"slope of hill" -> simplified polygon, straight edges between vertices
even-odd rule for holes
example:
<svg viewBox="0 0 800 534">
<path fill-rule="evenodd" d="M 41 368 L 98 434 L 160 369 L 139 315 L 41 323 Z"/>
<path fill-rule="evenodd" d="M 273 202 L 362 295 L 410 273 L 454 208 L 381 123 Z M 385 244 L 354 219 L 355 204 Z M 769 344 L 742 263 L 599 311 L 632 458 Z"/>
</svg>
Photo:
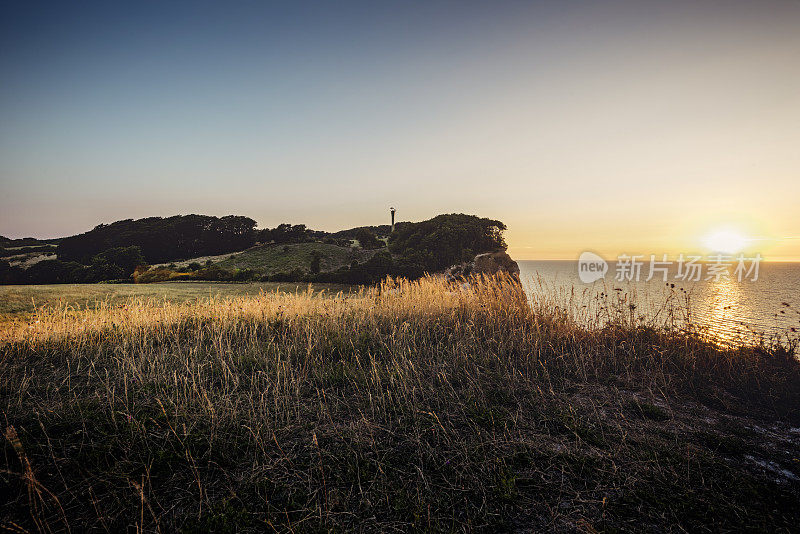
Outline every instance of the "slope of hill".
<svg viewBox="0 0 800 534">
<path fill-rule="evenodd" d="M 260 274 L 269 275 L 296 271 L 313 272 L 312 265 L 315 255 L 319 257 L 319 272 L 325 272 L 332 271 L 344 266 L 351 265 L 354 261 L 362 263 L 373 257 L 377 250 L 365 250 L 316 242 L 289 244 L 284 245 L 274 244 L 258 245 L 238 254 L 232 255 L 226 259 L 213 265 L 224 269 L 235 270 L 248 269 Z"/>
</svg>

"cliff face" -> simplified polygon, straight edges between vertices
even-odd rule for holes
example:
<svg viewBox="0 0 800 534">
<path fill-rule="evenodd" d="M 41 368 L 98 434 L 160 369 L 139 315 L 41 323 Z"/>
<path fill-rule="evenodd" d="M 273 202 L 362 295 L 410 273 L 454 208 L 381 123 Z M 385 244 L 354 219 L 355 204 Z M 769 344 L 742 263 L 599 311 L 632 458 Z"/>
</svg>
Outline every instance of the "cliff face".
<svg viewBox="0 0 800 534">
<path fill-rule="evenodd" d="M 519 276 L 520 269 L 517 263 L 504 251 L 486 253 L 477 255 L 473 261 L 473 273 L 479 273 L 494 274 L 500 272 L 506 272 L 513 275 Z"/>
<path fill-rule="evenodd" d="M 484 253 L 477 255 L 472 261 L 453 266 L 445 271 L 446 276 L 453 277 L 467 276 L 473 274 L 494 274 L 504 272 L 518 277 L 520 273 L 520 269 L 517 263 L 504 251 L 495 251 L 497 252 Z"/>
</svg>

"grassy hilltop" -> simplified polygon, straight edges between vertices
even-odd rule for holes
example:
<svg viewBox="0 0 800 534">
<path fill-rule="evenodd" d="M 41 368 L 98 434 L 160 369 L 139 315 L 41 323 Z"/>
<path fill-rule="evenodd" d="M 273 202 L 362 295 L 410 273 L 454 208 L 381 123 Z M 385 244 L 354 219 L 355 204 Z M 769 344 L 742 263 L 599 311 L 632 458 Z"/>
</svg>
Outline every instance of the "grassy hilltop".
<svg viewBox="0 0 800 534">
<path fill-rule="evenodd" d="M 258 274 L 271 275 L 296 271 L 308 271 L 313 262 L 316 254 L 319 258 L 319 269 L 323 272 L 333 271 L 340 268 L 348 266 L 353 262 L 362 263 L 370 259 L 377 251 L 316 242 L 279 245 L 261 245 L 232 256 L 216 264 L 220 268 L 231 270 L 241 270 L 248 269 Z"/>
<path fill-rule="evenodd" d="M 606 318 L 605 327 L 578 319 L 580 315 L 543 301 L 529 302 L 516 282 L 504 278 L 475 281 L 470 289 L 425 277 L 417 282 L 391 282 L 355 294 L 318 298 L 313 293 L 275 294 L 180 303 L 136 301 L 84 311 L 45 307 L 27 321 L 6 324 L 0 332 L 0 415 L 5 436 L 0 477 L 0 524 L 9 529 L 64 531 L 304 532 L 325 530 L 398 531 L 620 531 L 793 530 L 800 522 L 800 371 L 792 346 L 719 348 L 682 329 L 658 331 L 638 323 L 626 310 Z"/>
</svg>

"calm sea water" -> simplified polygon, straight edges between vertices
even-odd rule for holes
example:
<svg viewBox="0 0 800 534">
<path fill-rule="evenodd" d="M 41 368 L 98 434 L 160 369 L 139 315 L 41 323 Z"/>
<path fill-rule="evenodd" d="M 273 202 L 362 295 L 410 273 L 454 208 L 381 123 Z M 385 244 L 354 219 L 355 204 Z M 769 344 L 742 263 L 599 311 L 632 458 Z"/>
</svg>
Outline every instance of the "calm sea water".
<svg viewBox="0 0 800 534">
<path fill-rule="evenodd" d="M 757 281 L 745 279 L 739 282 L 735 277 L 687 282 L 676 281 L 677 267 L 669 269 L 666 284 L 660 276 L 649 281 L 620 282 L 615 279 L 617 263 L 609 261 L 609 270 L 604 279 L 586 285 L 578 278 L 578 261 L 519 261 L 522 281 L 531 298 L 548 300 L 588 320 L 602 316 L 609 307 L 616 307 L 654 324 L 688 321 L 709 335 L 724 341 L 740 339 L 772 338 L 795 339 L 800 338 L 800 263 L 760 263 Z M 642 278 L 646 278 L 647 268 L 645 264 Z"/>
</svg>

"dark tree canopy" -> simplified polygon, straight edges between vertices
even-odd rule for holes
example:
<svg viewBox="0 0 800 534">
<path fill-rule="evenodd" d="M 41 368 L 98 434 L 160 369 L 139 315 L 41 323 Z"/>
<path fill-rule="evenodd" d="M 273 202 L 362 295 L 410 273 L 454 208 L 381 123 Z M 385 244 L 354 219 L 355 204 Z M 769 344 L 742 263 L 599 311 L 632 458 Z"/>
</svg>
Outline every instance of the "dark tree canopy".
<svg viewBox="0 0 800 534">
<path fill-rule="evenodd" d="M 371 250 L 385 247 L 385 243 L 377 238 L 368 228 L 360 228 L 355 232 L 354 237 L 358 241 L 361 248 Z"/>
<path fill-rule="evenodd" d="M 145 262 L 138 246 L 109 249 L 92 257 L 90 265 L 85 265 L 71 261 L 64 261 L 56 259 L 40 261 L 25 269 L 18 267 L 10 266 L 7 262 L 0 260 L 0 283 L 7 284 L 49 284 L 72 283 L 91 283 L 109 280 L 125 280 L 130 278 L 135 268 Z"/>
<path fill-rule="evenodd" d="M 477 254 L 499 250 L 505 250 L 507 246 L 502 235 L 506 227 L 501 221 L 464 214 L 445 214 L 417 223 L 406 223 L 396 229 L 390 237 L 389 249 L 396 258 L 402 275 L 409 276 L 418 276 L 424 272 L 440 271 L 453 265 L 472 260 Z"/>
<path fill-rule="evenodd" d="M 58 244 L 57 253 L 59 260 L 74 261 L 89 264 L 93 256 L 113 248 L 138 246 L 147 263 L 158 263 L 209 255 L 216 255 L 242 250 L 254 244 L 256 221 L 242 216 L 217 217 L 198 215 L 187 215 L 164 218 L 156 217 L 134 220 L 129 219 L 106 225 L 100 225 L 86 233 L 64 239 Z"/>
<path fill-rule="evenodd" d="M 264 243 L 269 243 L 273 242 L 278 244 L 301 243 L 314 240 L 320 232 L 316 232 L 308 229 L 304 224 L 293 225 L 288 223 L 283 223 L 272 229 L 264 229 L 257 232 L 258 240 Z"/>
<path fill-rule="evenodd" d="M 129 275 L 133 272 L 136 267 L 145 264 L 146 261 L 141 252 L 140 247 L 136 246 L 118 247 L 106 250 L 92 258 L 92 264 L 109 264 L 118 266 Z"/>
</svg>

